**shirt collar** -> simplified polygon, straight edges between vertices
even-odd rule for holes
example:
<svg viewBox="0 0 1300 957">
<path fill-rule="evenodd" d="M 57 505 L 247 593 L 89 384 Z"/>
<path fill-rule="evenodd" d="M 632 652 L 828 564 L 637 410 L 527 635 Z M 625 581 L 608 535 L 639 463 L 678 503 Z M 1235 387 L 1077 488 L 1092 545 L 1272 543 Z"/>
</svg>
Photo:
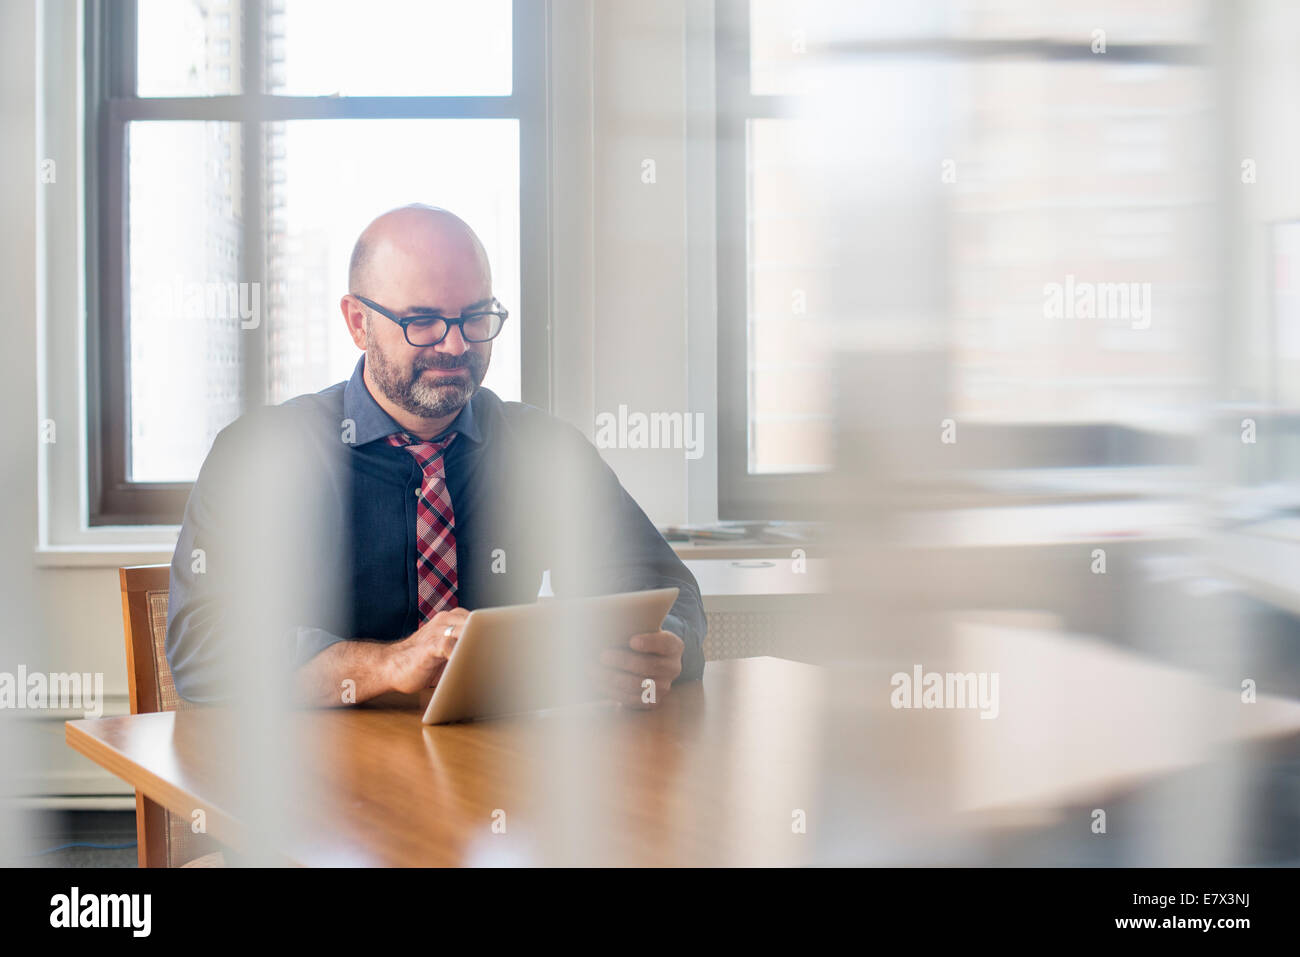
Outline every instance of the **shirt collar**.
<svg viewBox="0 0 1300 957">
<path fill-rule="evenodd" d="M 365 355 L 358 360 L 351 377 L 345 386 L 343 406 L 345 419 L 351 420 L 354 425 L 355 447 L 386 437 L 395 432 L 405 431 L 375 400 L 364 382 L 363 375 Z M 434 439 L 440 439 L 454 431 L 479 444 L 482 440 L 473 412 L 474 401 L 472 397 L 448 427 Z"/>
</svg>

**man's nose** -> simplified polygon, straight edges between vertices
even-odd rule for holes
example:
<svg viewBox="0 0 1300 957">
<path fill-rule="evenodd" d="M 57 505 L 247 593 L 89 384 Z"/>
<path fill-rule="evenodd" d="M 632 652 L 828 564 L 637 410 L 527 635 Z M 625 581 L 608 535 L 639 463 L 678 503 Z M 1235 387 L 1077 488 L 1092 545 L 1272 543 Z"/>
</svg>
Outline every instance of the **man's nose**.
<svg viewBox="0 0 1300 957">
<path fill-rule="evenodd" d="M 435 346 L 437 351 L 446 353 L 454 356 L 458 356 L 468 351 L 469 347 L 462 334 L 460 325 L 452 324 L 443 340 Z"/>
</svg>

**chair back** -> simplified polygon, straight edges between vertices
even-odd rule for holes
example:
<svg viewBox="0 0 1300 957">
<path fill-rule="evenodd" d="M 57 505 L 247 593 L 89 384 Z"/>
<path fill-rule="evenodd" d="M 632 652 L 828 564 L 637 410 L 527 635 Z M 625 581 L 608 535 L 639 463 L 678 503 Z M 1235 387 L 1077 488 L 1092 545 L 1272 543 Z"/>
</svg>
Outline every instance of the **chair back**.
<svg viewBox="0 0 1300 957">
<path fill-rule="evenodd" d="M 179 697 L 165 654 L 170 569 L 168 565 L 149 565 L 119 568 L 131 714 L 140 714 L 194 709 L 198 706 Z M 182 866 L 217 850 L 219 846 L 206 835 L 193 833 L 189 820 L 166 809 L 136 790 L 138 861 L 140 867 L 171 867 Z"/>
</svg>

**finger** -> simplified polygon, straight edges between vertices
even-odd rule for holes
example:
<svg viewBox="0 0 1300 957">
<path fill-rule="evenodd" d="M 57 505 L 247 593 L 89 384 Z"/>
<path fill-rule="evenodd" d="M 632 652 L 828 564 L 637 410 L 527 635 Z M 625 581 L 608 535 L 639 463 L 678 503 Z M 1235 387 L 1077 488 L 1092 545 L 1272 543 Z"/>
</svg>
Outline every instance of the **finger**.
<svg viewBox="0 0 1300 957">
<path fill-rule="evenodd" d="M 608 669 L 604 669 L 601 676 L 605 687 L 612 692 L 622 695 L 635 695 L 639 697 L 641 689 L 641 677 L 627 672 Z"/>
<path fill-rule="evenodd" d="M 621 702 L 625 699 L 631 700 L 631 691 L 611 676 L 615 673 L 593 661 L 584 666 L 588 685 L 594 693 L 611 700 Z"/>
<path fill-rule="evenodd" d="M 590 668 L 590 682 L 599 694 L 611 700 L 621 703 L 630 703 L 634 695 L 632 687 L 624 680 L 627 676 L 593 664 Z M 639 694 L 635 696 L 639 700 Z"/>
<path fill-rule="evenodd" d="M 643 709 L 648 706 L 643 704 L 640 695 L 625 692 L 612 689 L 606 689 L 601 692 L 606 699 L 622 707 L 637 709 Z"/>
<path fill-rule="evenodd" d="M 621 649 L 606 649 L 601 653 L 599 661 L 605 667 L 631 673 L 635 675 L 652 678 L 660 682 L 669 683 L 679 675 L 681 670 L 680 660 L 665 656 L 647 654 Z"/>
<path fill-rule="evenodd" d="M 684 643 L 680 637 L 670 632 L 664 631 L 653 633 L 636 635 L 629 639 L 628 646 L 635 651 L 649 654 L 681 657 L 684 647 Z"/>
<path fill-rule="evenodd" d="M 668 692 L 672 682 L 658 680 L 645 676 L 619 670 L 607 668 L 593 661 L 584 667 L 590 685 L 595 693 L 624 706 L 642 709 L 654 707 Z M 654 700 L 649 702 L 643 700 L 647 688 L 652 688 Z M 654 683 L 650 685 L 643 685 L 647 680 Z"/>
<path fill-rule="evenodd" d="M 436 613 L 420 630 L 441 656 L 445 656 L 450 653 L 451 646 L 444 646 L 447 639 L 455 640 L 463 631 L 465 622 L 469 615 L 468 610 L 458 608 Z"/>
<path fill-rule="evenodd" d="M 667 692 L 670 685 L 644 676 L 640 676 L 617 670 L 601 669 L 597 679 L 603 692 L 613 699 L 625 705 L 640 707 L 652 706 Z M 646 701 L 646 691 L 653 689 L 652 701 Z M 647 685 L 646 681 L 653 682 Z"/>
<path fill-rule="evenodd" d="M 435 627 L 440 627 L 444 629 L 448 626 L 457 626 L 462 625 L 469 615 L 469 610 L 460 607 L 437 612 L 431 621 Z"/>
</svg>

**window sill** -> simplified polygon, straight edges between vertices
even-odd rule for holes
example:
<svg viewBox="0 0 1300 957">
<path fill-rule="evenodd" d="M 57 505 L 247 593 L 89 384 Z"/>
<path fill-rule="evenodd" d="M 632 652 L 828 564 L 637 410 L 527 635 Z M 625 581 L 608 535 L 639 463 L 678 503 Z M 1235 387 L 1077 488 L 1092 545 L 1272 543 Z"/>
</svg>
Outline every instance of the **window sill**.
<svg viewBox="0 0 1300 957">
<path fill-rule="evenodd" d="M 792 542 L 788 544 L 758 543 L 709 543 L 709 544 L 669 542 L 678 557 L 684 560 L 719 559 L 779 559 L 788 560 L 794 557 L 793 552 L 798 549 L 803 549 L 807 558 L 815 552 L 819 555 L 823 552 L 820 544 Z"/>
<path fill-rule="evenodd" d="M 147 546 L 108 546 L 100 547 L 80 545 L 68 546 L 50 546 L 38 547 L 35 552 L 35 565 L 39 568 L 114 568 L 133 565 L 164 564 L 170 563 L 175 546 L 160 544 Z"/>
</svg>

